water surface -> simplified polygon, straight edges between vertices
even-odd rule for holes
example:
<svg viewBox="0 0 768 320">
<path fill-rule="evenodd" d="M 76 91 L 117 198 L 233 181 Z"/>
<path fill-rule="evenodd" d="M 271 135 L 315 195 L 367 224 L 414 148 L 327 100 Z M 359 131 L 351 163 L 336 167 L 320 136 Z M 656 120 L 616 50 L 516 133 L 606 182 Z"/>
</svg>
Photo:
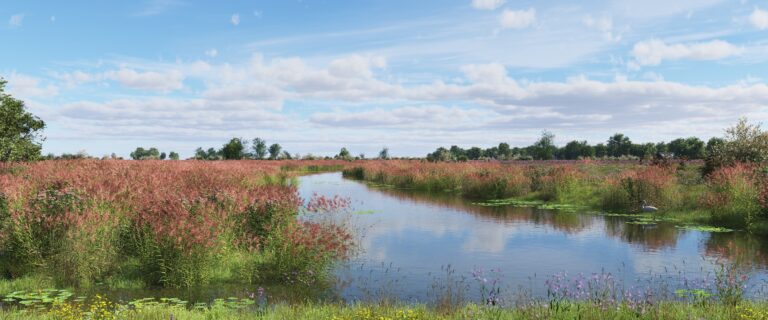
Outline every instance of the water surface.
<svg viewBox="0 0 768 320">
<path fill-rule="evenodd" d="M 354 213 L 338 215 L 334 218 L 349 224 L 359 236 L 360 252 L 347 263 L 337 267 L 335 272 L 342 281 L 339 287 L 341 297 L 352 300 L 386 296 L 411 301 L 430 301 L 448 280 L 469 284 L 468 296 L 475 296 L 479 294 L 471 272 L 483 269 L 486 277 L 498 278 L 507 291 L 524 289 L 536 296 L 546 295 L 545 280 L 552 275 L 565 272 L 571 275 L 601 273 L 610 273 L 628 285 L 660 276 L 676 281 L 712 276 L 720 261 L 738 261 L 756 263 L 755 279 L 750 287 L 755 287 L 765 273 L 763 242 L 742 233 L 712 233 L 682 229 L 671 223 L 659 223 L 647 225 L 631 224 L 627 218 L 606 216 L 593 213 L 570 213 L 532 208 L 510 207 L 484 207 L 450 194 L 435 194 L 370 186 L 361 182 L 342 178 L 341 173 L 328 173 L 301 177 L 299 191 L 303 197 L 308 198 L 315 193 L 328 196 L 340 195 L 351 199 Z M 490 268 L 498 271 L 490 274 Z"/>
</svg>

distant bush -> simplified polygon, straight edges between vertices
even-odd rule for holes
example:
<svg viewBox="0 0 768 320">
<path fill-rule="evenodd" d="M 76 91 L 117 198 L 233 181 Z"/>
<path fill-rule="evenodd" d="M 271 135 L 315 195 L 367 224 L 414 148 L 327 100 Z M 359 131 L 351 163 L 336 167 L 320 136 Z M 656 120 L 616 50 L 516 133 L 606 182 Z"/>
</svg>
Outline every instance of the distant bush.
<svg viewBox="0 0 768 320">
<path fill-rule="evenodd" d="M 739 163 L 763 163 L 768 162 L 768 132 L 762 130 L 759 124 L 749 124 L 746 119 L 740 119 L 736 125 L 730 128 L 726 129 L 726 134 L 723 140 L 712 144 L 705 160 L 706 165 L 703 169 L 704 173 L 708 175 L 721 167 L 733 165 Z"/>
</svg>

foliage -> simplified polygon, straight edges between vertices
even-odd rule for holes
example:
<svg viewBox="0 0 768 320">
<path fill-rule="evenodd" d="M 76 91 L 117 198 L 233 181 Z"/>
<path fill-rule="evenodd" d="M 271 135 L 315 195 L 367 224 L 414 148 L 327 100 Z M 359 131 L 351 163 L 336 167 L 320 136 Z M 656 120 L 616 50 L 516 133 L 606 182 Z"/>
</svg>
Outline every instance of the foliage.
<svg viewBox="0 0 768 320">
<path fill-rule="evenodd" d="M 254 138 L 252 144 L 253 154 L 255 159 L 260 160 L 264 159 L 266 157 L 267 153 L 267 147 L 266 143 L 263 139 L 259 138 Z"/>
<path fill-rule="evenodd" d="M 726 129 L 726 134 L 723 141 L 712 142 L 711 150 L 707 155 L 704 171 L 705 174 L 710 174 L 720 167 L 733 165 L 737 163 L 761 163 L 768 162 L 768 132 L 762 130 L 759 124 L 749 124 L 746 118 L 742 118 L 735 126 Z"/>
<path fill-rule="evenodd" d="M 23 101 L 15 98 L 5 92 L 6 81 L 0 78 L 0 162 L 37 160 L 40 156 L 42 136 L 41 138 L 41 132 L 45 127 L 45 122 L 28 112 Z"/>
<path fill-rule="evenodd" d="M 137 147 L 136 150 L 130 153 L 130 157 L 134 160 L 157 160 L 161 158 L 161 154 L 157 148 L 153 147 L 146 149 L 142 147 Z"/>
<path fill-rule="evenodd" d="M 222 268 L 221 257 L 234 254 L 265 255 L 265 245 L 270 245 L 270 239 L 279 239 L 295 218 L 301 202 L 288 174 L 280 169 L 283 163 L 229 162 L 221 163 L 148 161 L 144 162 L 82 160 L 78 161 L 48 161 L 13 167 L 0 167 L 0 232 L 0 274 L 16 278 L 32 274 L 48 275 L 65 285 L 86 285 L 103 281 L 117 272 L 134 275 L 146 283 L 175 287 L 188 287 L 211 281 L 213 269 Z M 305 237 L 305 248 L 316 256 L 325 251 L 328 238 L 312 239 L 311 229 L 296 228 L 292 237 Z M 325 268 L 330 258 L 310 265 L 318 269 Z M 303 255 L 299 257 L 284 257 L 299 261 L 309 256 Z M 126 268 L 133 269 L 134 273 L 126 273 Z"/>
</svg>

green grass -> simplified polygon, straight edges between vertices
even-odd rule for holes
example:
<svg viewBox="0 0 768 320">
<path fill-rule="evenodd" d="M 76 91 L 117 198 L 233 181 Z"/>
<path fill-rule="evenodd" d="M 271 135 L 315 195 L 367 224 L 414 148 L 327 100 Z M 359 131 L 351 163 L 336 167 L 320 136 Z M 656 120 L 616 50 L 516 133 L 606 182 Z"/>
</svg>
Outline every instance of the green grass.
<svg viewBox="0 0 768 320">
<path fill-rule="evenodd" d="M 439 310 L 420 305 L 397 305 L 375 304 L 342 305 L 330 304 L 284 305 L 259 308 L 239 307 L 235 305 L 220 304 L 205 308 L 188 308 L 172 303 L 141 305 L 135 310 L 102 302 L 94 308 L 96 314 L 102 315 L 102 319 L 135 319 L 139 320 L 182 319 L 266 319 L 336 319 L 340 320 L 419 319 L 595 319 L 764 319 L 768 316 L 768 303 L 744 303 L 737 306 L 718 304 L 696 304 L 671 302 L 648 306 L 642 311 L 623 305 L 611 308 L 603 308 L 590 303 L 571 303 L 561 304 L 557 309 L 541 304 L 518 308 L 504 308 L 480 306 L 469 304 L 448 310 Z M 52 311 L 6 310 L 0 312 L 0 318 L 8 320 L 32 319 L 31 320 L 99 318 L 73 312 L 65 306 Z"/>
</svg>

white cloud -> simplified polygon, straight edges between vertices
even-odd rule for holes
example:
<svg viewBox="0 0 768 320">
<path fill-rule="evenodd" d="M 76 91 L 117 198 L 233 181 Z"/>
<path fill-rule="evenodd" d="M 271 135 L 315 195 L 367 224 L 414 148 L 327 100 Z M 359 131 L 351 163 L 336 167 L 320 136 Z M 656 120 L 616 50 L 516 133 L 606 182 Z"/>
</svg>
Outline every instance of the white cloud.
<svg viewBox="0 0 768 320">
<path fill-rule="evenodd" d="M 11 28 L 17 28 L 22 26 L 25 15 L 23 14 L 15 14 L 10 17 L 8 23 Z"/>
<path fill-rule="evenodd" d="M 582 22 L 588 27 L 600 31 L 605 39 L 609 41 L 617 41 L 621 40 L 621 36 L 614 33 L 614 29 L 613 20 L 611 16 L 605 16 L 596 18 L 590 15 L 586 16 Z"/>
<path fill-rule="evenodd" d="M 41 80 L 38 78 L 26 75 L 15 73 L 11 73 L 7 80 L 8 80 L 9 91 L 15 95 L 23 98 L 32 97 L 50 97 L 58 95 L 59 91 L 58 87 L 50 84 L 46 86 L 40 85 Z"/>
<path fill-rule="evenodd" d="M 386 67 L 386 61 L 384 57 L 378 56 L 370 56 L 353 55 L 337 59 L 331 62 L 328 71 L 331 75 L 342 78 L 369 78 L 373 76 L 372 68 L 382 69 Z"/>
<path fill-rule="evenodd" d="M 640 65 L 658 65 L 665 60 L 679 60 L 683 59 L 700 60 L 717 60 L 741 54 L 745 49 L 721 40 L 715 40 L 707 42 L 703 42 L 686 44 L 668 44 L 661 40 L 657 39 L 646 40 L 635 44 L 632 51 L 632 55 Z"/>
<path fill-rule="evenodd" d="M 749 19 L 750 23 L 757 29 L 762 30 L 768 29 L 768 12 L 755 7 L 752 13 L 750 14 Z"/>
<path fill-rule="evenodd" d="M 126 68 L 121 68 L 120 70 L 107 72 L 102 75 L 104 79 L 116 81 L 127 87 L 156 91 L 160 91 L 164 92 L 181 89 L 183 85 L 184 76 L 180 71 L 160 72 L 149 71 L 145 72 L 139 72 L 135 70 Z"/>
<path fill-rule="evenodd" d="M 218 50 L 214 48 L 210 49 L 205 51 L 205 55 L 212 58 L 217 56 L 218 54 Z"/>
<path fill-rule="evenodd" d="M 530 26 L 535 22 L 536 18 L 536 10 L 532 8 L 525 10 L 504 10 L 500 16 L 500 23 L 503 28 L 512 29 L 522 29 L 526 28 Z"/>
<path fill-rule="evenodd" d="M 480 10 L 494 10 L 502 6 L 506 1 L 507 0 L 472 0 L 472 4 L 473 8 Z"/>
<path fill-rule="evenodd" d="M 240 18 L 239 14 L 233 14 L 230 20 L 232 24 L 236 26 L 240 24 Z"/>
</svg>

